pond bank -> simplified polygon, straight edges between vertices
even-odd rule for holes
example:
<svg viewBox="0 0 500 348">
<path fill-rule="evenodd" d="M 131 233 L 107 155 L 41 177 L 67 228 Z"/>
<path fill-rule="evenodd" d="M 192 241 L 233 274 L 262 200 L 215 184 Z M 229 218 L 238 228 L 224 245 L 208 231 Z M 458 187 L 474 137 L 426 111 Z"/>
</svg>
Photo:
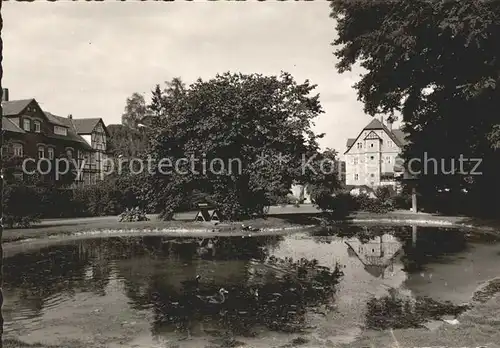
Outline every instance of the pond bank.
<svg viewBox="0 0 500 348">
<path fill-rule="evenodd" d="M 270 243 L 269 254 L 280 259 L 319 259 L 322 266 L 345 265 L 343 277 L 335 296 L 334 306 L 319 307 L 308 312 L 306 332 L 261 334 L 256 339 L 242 338 L 249 348 L 278 348 L 300 346 L 309 348 L 332 347 L 352 348 L 379 347 L 495 347 L 489 342 L 499 342 L 500 288 L 498 269 L 499 244 L 491 243 L 479 233 L 473 238 L 464 238 L 465 234 L 436 229 L 421 228 L 419 254 L 440 256 L 436 259 L 422 259 L 409 252 L 410 258 L 423 267 L 424 271 L 407 272 L 403 266 L 409 263 L 399 258 L 382 278 L 366 269 L 358 255 L 351 255 L 343 237 L 331 236 L 316 238 L 307 233 L 294 234 L 283 227 L 280 233 L 289 234 Z M 198 257 L 198 251 L 186 246 L 199 242 L 202 231 L 190 237 L 167 242 L 161 238 L 132 238 L 137 232 L 129 229 L 112 233 L 129 233 L 130 238 L 85 238 L 89 234 L 77 233 L 67 238 L 82 239 L 73 243 L 55 236 L 48 239 L 41 238 L 22 243 L 8 243 L 5 255 L 4 273 L 8 276 L 4 293 L 10 304 L 17 303 L 21 293 L 42 294 L 45 302 L 44 326 L 32 325 L 29 316 L 19 318 L 19 313 L 26 313 L 18 307 L 3 307 L 9 322 L 18 324 L 18 319 L 26 318 L 26 331 L 7 337 L 31 343 L 40 342 L 60 347 L 122 347 L 126 346 L 142 348 L 167 347 L 189 346 L 203 348 L 236 346 L 219 344 L 210 332 L 183 342 L 180 336 L 167 335 L 163 342 L 149 335 L 151 325 L 156 319 L 130 312 L 128 305 L 130 298 L 141 304 L 149 291 L 173 293 L 183 279 L 191 279 L 198 273 L 215 289 L 222 283 L 226 289 L 233 284 L 247 284 L 249 289 L 261 279 L 275 279 L 268 274 L 271 264 L 254 261 L 241 262 L 242 250 L 254 250 L 254 238 L 242 239 L 238 238 L 224 239 L 225 245 L 218 247 L 225 252 L 214 263 L 212 258 Z M 474 308 L 460 314 L 440 314 L 422 327 L 415 326 L 448 300 L 456 305 L 468 303 Z M 380 306 L 393 296 L 397 299 L 390 304 L 397 304 L 399 300 L 424 299 L 418 309 L 401 312 Z M 396 240 L 386 239 L 396 247 L 411 243 L 408 228 L 380 228 L 400 237 Z M 274 217 L 260 223 L 274 226 L 291 226 L 290 220 Z M 20 253 L 29 254 L 29 258 L 10 259 L 15 253 L 13 245 L 19 244 Z M 68 297 L 54 284 L 64 284 L 64 289 L 74 289 L 76 294 Z M 34 312 L 40 310 L 23 300 L 23 307 Z M 12 341 L 10 347 L 30 347 L 20 342 Z M 66 342 L 75 338 L 75 343 L 62 345 L 56 337 Z M 228 230 L 220 234 L 237 235 L 239 231 Z M 382 329 L 385 324 L 392 322 L 393 329 Z M 157 304 L 156 309 L 169 302 L 165 299 Z M 103 229 L 95 237 L 107 237 Z M 171 253 L 173 257 L 165 258 L 156 256 Z M 422 215 L 425 226 L 431 219 Z M 183 247 L 166 247 L 169 242 Z M 445 322 L 457 318 L 457 325 Z M 53 266 L 52 272 L 39 271 Z M 38 246 L 42 252 L 31 252 Z M 57 243 L 73 245 L 57 247 Z M 122 344 L 110 345 L 119 339 Z M 27 274 L 33 274 L 30 283 Z M 401 319 L 407 324 L 398 325 Z M 140 289 L 151 289 L 144 293 Z M 366 214 L 364 221 L 370 220 Z"/>
<path fill-rule="evenodd" d="M 318 216 L 321 212 L 311 205 L 297 207 L 293 206 L 277 207 L 272 207 L 269 218 L 263 219 L 258 219 L 232 223 L 222 223 L 218 224 L 198 222 L 193 221 L 196 212 L 189 212 L 178 214 L 175 221 L 164 221 L 158 220 L 156 215 L 148 215 L 151 221 L 120 223 L 117 216 L 64 219 L 54 219 L 44 220 L 39 224 L 27 229 L 4 229 L 3 238 L 4 243 L 16 242 L 37 239 L 64 237 L 81 237 L 101 235 L 105 236 L 114 235 L 159 234 L 175 237 L 193 236 L 197 237 L 234 236 L 260 235 L 282 233 L 290 233 L 294 231 L 318 227 L 320 222 Z M 480 220 L 466 217 L 446 216 L 424 213 L 416 213 L 400 210 L 382 214 L 363 212 L 352 213 L 345 222 L 350 224 L 379 225 L 412 225 L 426 227 L 450 227 L 471 229 L 487 233 L 497 234 L 500 230 L 498 221 Z M 242 231 L 241 224 L 249 225 L 261 231 L 258 232 Z"/>
</svg>

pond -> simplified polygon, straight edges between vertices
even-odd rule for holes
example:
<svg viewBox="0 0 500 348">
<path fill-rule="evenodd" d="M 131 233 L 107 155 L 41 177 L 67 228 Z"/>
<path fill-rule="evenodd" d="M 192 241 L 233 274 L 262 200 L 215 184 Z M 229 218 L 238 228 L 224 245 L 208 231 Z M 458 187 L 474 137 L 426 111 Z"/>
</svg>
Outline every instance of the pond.
<svg viewBox="0 0 500 348">
<path fill-rule="evenodd" d="M 346 227 L 282 236 L 199 238 L 130 237 L 88 239 L 43 246 L 39 249 L 7 256 L 4 262 L 4 338 L 31 343 L 77 347 L 230 347 L 245 345 L 251 347 L 331 346 L 355 344 L 363 335 L 391 330 L 425 329 L 444 318 L 452 318 L 470 309 L 469 301 L 480 284 L 499 276 L 500 246 L 495 239 L 456 230 L 415 227 Z"/>
</svg>

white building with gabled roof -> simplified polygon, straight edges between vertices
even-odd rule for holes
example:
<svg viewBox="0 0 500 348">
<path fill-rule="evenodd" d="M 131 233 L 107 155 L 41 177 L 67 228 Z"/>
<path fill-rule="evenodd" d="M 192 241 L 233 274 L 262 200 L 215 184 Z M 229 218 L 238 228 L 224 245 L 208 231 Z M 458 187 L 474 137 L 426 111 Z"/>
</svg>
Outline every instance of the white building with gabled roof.
<svg viewBox="0 0 500 348">
<path fill-rule="evenodd" d="M 407 142 L 405 133 L 399 129 L 392 129 L 393 120 L 390 116 L 385 123 L 381 120 L 375 118 L 365 127 L 360 132 L 357 137 L 348 139 L 347 144 L 347 149 L 345 153 L 346 171 L 346 186 L 365 186 L 374 187 L 384 185 L 396 186 L 396 177 L 401 173 L 401 161 L 399 156 Z"/>
</svg>

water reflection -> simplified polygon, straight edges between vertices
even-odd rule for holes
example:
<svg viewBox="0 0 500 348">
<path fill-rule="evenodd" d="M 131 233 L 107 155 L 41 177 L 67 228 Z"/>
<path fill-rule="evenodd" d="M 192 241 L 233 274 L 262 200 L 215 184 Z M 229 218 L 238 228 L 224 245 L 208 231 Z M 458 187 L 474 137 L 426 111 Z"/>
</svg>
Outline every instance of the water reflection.
<svg viewBox="0 0 500 348">
<path fill-rule="evenodd" d="M 84 302 L 86 321 L 96 320 L 95 326 L 102 326 L 115 319 L 117 327 L 110 329 L 115 337 L 124 331 L 123 322 L 131 320 L 109 318 L 93 319 L 88 314 L 98 305 L 113 304 L 117 313 L 132 312 L 135 319 L 148 325 L 153 337 L 260 337 L 276 333 L 298 333 L 319 332 L 326 337 L 356 334 L 348 330 L 354 327 L 377 329 L 421 326 L 425 321 L 446 314 L 455 314 L 465 309 L 415 292 L 429 285 L 418 283 L 420 275 L 425 269 L 454 262 L 450 255 L 475 255 L 464 233 L 442 229 L 340 226 L 309 234 L 297 234 L 285 237 L 279 236 L 243 238 L 239 237 L 167 239 L 159 237 L 95 239 L 48 247 L 36 252 L 14 255 L 4 261 L 4 280 L 6 331 L 16 337 L 36 326 L 39 330 L 61 324 L 52 320 L 61 311 L 65 310 L 69 319 L 77 312 L 76 306 Z M 433 280 L 431 285 L 439 284 L 439 280 Z"/>
<path fill-rule="evenodd" d="M 426 229 L 414 227 L 411 232 L 411 240 L 406 234 L 403 236 L 404 246 L 403 245 L 404 255 L 402 260 L 405 266 L 406 271 L 411 272 L 419 272 L 425 270 L 426 265 L 433 262 L 445 262 L 446 256 L 466 251 L 468 247 L 468 241 L 464 232 L 459 230 L 441 229 Z"/>
<path fill-rule="evenodd" d="M 351 245 L 351 252 L 357 255 L 362 254 L 373 260 L 373 257 L 386 258 L 386 261 L 377 260 L 376 263 L 381 262 L 385 264 L 389 263 L 389 259 L 401 256 L 401 260 L 405 266 L 405 272 L 421 272 L 427 264 L 435 262 L 445 262 L 446 256 L 466 251 L 470 244 L 467 238 L 468 234 L 463 230 L 444 228 L 426 228 L 414 226 L 403 226 L 399 227 L 387 226 L 361 226 L 345 225 L 343 226 L 333 226 L 321 231 L 315 232 L 313 236 L 335 236 L 354 241 L 349 244 L 356 244 L 355 248 Z M 371 260 L 363 263 L 372 265 Z M 363 251 L 356 249 L 362 247 Z M 381 273 L 379 270 L 374 273 Z"/>
<path fill-rule="evenodd" d="M 206 333 L 211 331 L 228 330 L 235 334 L 253 335 L 256 327 L 261 326 L 271 330 L 286 331 L 300 331 L 304 326 L 306 308 L 330 300 L 341 273 L 336 269 L 320 267 L 317 260 L 306 260 L 279 259 L 270 255 L 270 251 L 280 243 L 283 237 L 200 239 L 169 240 L 160 238 L 148 237 L 144 238 L 116 238 L 89 240 L 62 246 L 50 247 L 35 253 L 13 256 L 5 261 L 5 285 L 10 295 L 8 312 L 11 321 L 41 317 L 44 309 L 57 305 L 66 298 L 71 298 L 77 293 L 90 293 L 96 296 L 106 296 L 106 289 L 113 271 L 122 282 L 131 307 L 135 310 L 151 310 L 154 314 L 152 330 L 154 334 L 177 331 L 190 334 L 198 329 Z M 195 288 L 189 288 L 185 285 L 195 281 L 198 274 L 199 280 Z M 216 300 L 221 288 L 227 290 L 222 299 Z"/>
<path fill-rule="evenodd" d="M 394 261 L 401 251 L 402 245 L 397 238 L 390 234 L 384 234 L 363 242 L 358 239 L 351 239 L 346 241 L 346 243 L 349 247 L 349 255 L 357 257 L 363 265 L 366 271 L 375 277 L 384 277 L 387 269 L 390 273 L 394 271 Z"/>
</svg>

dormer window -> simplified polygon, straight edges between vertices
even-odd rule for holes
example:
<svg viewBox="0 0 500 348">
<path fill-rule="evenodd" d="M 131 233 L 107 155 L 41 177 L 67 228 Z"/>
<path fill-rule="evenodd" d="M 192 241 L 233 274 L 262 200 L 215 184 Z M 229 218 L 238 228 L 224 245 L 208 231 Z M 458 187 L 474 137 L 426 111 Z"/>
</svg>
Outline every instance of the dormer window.
<svg viewBox="0 0 500 348">
<path fill-rule="evenodd" d="M 61 135 L 66 136 L 67 134 L 67 129 L 63 127 L 58 126 L 54 126 L 54 133 L 58 135 Z"/>
<path fill-rule="evenodd" d="M 24 119 L 23 122 L 23 129 L 26 131 L 31 131 L 31 123 L 30 119 Z"/>
<path fill-rule="evenodd" d="M 34 128 L 36 133 L 40 133 L 41 131 L 41 125 L 40 121 L 34 121 Z"/>
</svg>

